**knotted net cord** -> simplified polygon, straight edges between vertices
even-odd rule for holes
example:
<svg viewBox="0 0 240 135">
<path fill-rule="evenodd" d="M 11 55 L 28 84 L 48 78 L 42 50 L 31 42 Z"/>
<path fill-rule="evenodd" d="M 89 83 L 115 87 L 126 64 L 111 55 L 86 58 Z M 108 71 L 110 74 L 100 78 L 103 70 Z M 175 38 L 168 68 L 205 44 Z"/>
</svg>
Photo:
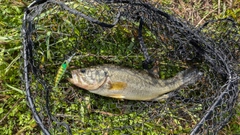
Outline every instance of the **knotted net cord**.
<svg viewBox="0 0 240 135">
<path fill-rule="evenodd" d="M 32 3 L 25 12 L 22 31 L 23 43 L 23 73 L 28 103 L 35 119 L 45 134 L 64 133 L 70 134 L 77 133 L 119 133 L 123 134 L 142 133 L 166 133 L 217 134 L 227 123 L 234 114 L 234 108 L 238 96 L 239 62 L 239 40 L 238 27 L 232 19 L 214 20 L 210 21 L 198 28 L 194 27 L 164 10 L 160 5 L 159 8 L 141 0 L 131 1 L 84 1 L 78 2 L 49 0 L 40 4 Z M 69 75 L 71 69 L 106 63 L 114 64 L 129 67 L 133 69 L 143 70 L 142 61 L 150 62 L 152 60 L 158 60 L 160 69 L 159 74 L 162 79 L 169 78 L 188 67 L 195 66 L 204 72 L 204 78 L 194 85 L 188 86 L 173 92 L 171 97 L 163 102 L 124 101 L 98 96 L 72 86 L 66 79 Z M 80 56 L 74 57 L 67 72 L 60 83 L 60 90 L 54 90 L 52 81 L 60 64 L 75 52 L 79 52 Z"/>
</svg>

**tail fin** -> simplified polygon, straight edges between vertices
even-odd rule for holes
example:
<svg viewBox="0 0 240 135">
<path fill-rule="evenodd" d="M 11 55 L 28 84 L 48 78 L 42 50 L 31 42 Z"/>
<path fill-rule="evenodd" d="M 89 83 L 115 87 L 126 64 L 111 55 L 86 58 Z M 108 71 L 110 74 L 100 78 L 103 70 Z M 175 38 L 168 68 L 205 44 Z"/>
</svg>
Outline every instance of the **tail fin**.
<svg viewBox="0 0 240 135">
<path fill-rule="evenodd" d="M 203 74 L 203 72 L 200 72 L 198 69 L 194 68 L 190 68 L 188 69 L 187 69 L 183 71 L 182 72 L 180 76 L 181 76 L 184 86 L 185 85 L 193 84 L 201 78 Z"/>
</svg>

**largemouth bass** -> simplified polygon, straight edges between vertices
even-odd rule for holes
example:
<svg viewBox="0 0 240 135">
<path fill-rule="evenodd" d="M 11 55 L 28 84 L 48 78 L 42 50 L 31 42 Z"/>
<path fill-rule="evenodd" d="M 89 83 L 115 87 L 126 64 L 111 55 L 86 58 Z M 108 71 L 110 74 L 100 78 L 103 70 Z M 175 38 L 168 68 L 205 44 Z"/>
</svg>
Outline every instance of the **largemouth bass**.
<svg viewBox="0 0 240 135">
<path fill-rule="evenodd" d="M 98 94 L 103 96 L 121 99 L 136 100 L 158 100 L 158 97 L 172 91 L 179 89 L 180 87 L 194 83 L 201 77 L 203 73 L 194 68 L 187 69 L 179 73 L 174 77 L 169 79 L 163 80 L 151 76 L 146 72 L 139 72 L 136 70 L 125 68 L 119 66 L 109 65 L 101 65 L 103 66 L 90 67 L 90 68 L 71 70 L 72 78 L 68 78 L 69 82 L 81 88 L 89 91 L 92 93 Z"/>
</svg>

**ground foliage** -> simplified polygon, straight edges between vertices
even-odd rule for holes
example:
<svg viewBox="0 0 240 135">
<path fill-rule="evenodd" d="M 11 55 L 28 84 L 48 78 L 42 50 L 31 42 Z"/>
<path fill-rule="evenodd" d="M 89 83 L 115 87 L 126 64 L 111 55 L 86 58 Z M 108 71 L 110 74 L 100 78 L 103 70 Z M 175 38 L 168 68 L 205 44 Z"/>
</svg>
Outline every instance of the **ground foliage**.
<svg viewBox="0 0 240 135">
<path fill-rule="evenodd" d="M 66 123 L 73 123 L 72 128 L 80 125 L 86 129 L 81 130 L 80 128 L 73 129 L 72 133 L 90 132 L 95 131 L 99 133 L 98 129 L 105 129 L 102 133 L 133 133 L 137 131 L 142 131 L 142 133 L 156 133 L 160 130 L 164 133 L 174 134 L 189 133 L 200 118 L 192 112 L 200 110 L 194 110 L 188 111 L 190 103 L 188 103 L 176 112 L 166 111 L 169 113 L 159 115 L 155 115 L 154 121 L 150 121 L 142 118 L 151 112 L 157 111 L 152 109 L 153 104 L 149 103 L 136 102 L 132 109 L 127 110 L 132 101 L 120 102 L 112 99 L 104 98 L 84 92 L 78 90 L 68 85 L 64 79 L 61 83 L 61 91 L 52 92 L 52 100 L 57 99 L 53 104 L 57 106 L 51 110 L 60 121 L 65 120 Z M 42 16 L 44 25 L 39 22 L 43 27 L 37 27 L 39 31 L 37 41 L 41 43 L 49 39 L 49 43 L 39 47 L 35 57 L 37 64 L 43 73 L 43 77 L 47 82 L 51 82 L 56 74 L 56 70 L 64 59 L 68 56 L 73 46 L 75 48 L 76 39 L 66 38 L 62 38 L 60 42 L 56 37 L 58 33 L 48 32 L 44 26 L 52 25 L 50 31 L 63 30 L 67 33 L 77 32 L 73 34 L 79 34 L 88 39 L 96 39 L 92 41 L 86 40 L 79 38 L 80 42 L 86 50 L 91 50 L 92 52 L 85 52 L 86 57 L 83 57 L 81 61 L 77 61 L 77 56 L 75 59 L 74 66 L 82 67 L 96 64 L 96 62 L 103 63 L 109 62 L 132 67 L 137 69 L 141 68 L 140 64 L 144 60 L 144 56 L 131 57 L 132 54 L 142 53 L 137 47 L 138 43 L 133 35 L 138 32 L 129 30 L 137 26 L 137 24 L 131 25 L 128 24 L 127 29 L 120 26 L 102 35 L 95 32 L 104 31 L 100 28 L 96 28 L 93 24 L 88 24 L 84 19 L 80 22 L 69 22 L 64 16 L 64 11 L 56 15 L 53 10 L 48 13 Z M 1 108 L 0 112 L 1 116 L 1 129 L 2 133 L 7 134 L 34 133 L 39 132 L 39 128 L 36 128 L 36 124 L 26 104 L 23 85 L 21 85 L 19 66 L 18 60 L 20 57 L 19 53 L 21 48 L 20 31 L 22 15 L 24 7 L 30 3 L 18 1 L 6 1 L 1 5 L 4 12 L 0 14 L 2 19 L 0 24 L 5 28 L 1 30 L 1 79 L 0 87 L 2 91 L 1 94 Z M 208 2 L 210 8 L 213 8 L 214 12 L 202 12 L 197 8 L 207 3 L 199 1 L 188 5 L 185 1 L 161 1 L 160 4 L 164 5 L 168 5 L 169 9 L 165 9 L 171 13 L 174 11 L 196 25 L 204 23 L 206 18 L 214 18 L 217 13 L 218 9 L 215 3 Z M 179 60 L 177 64 L 166 59 L 161 59 L 162 63 L 162 71 L 160 75 L 162 79 L 167 78 L 172 76 L 189 65 Z M 221 5 L 229 8 L 220 10 L 218 17 L 225 17 L 230 15 L 237 20 L 239 14 L 237 2 L 231 6 L 226 2 Z M 227 126 L 223 131 L 233 133 L 239 133 L 239 125 L 238 121 L 239 117 L 235 116 L 235 122 L 233 118 L 231 126 Z M 98 17 L 97 11 L 107 10 L 109 6 L 99 7 L 104 9 L 94 9 L 88 10 L 90 5 L 85 5 L 86 9 L 80 9 L 87 14 Z M 144 36 L 147 37 L 145 43 L 150 43 L 155 38 L 152 33 L 146 30 Z M 168 126 L 161 122 L 161 118 L 168 120 L 177 128 L 171 130 Z M 164 109 L 168 111 L 169 107 L 157 102 L 154 106 L 159 111 Z M 62 18 L 65 22 L 59 28 L 56 24 L 59 20 L 55 20 L 56 23 L 47 21 L 56 18 Z M 42 98 L 35 100 L 41 106 L 37 107 L 38 111 L 44 110 L 40 103 L 45 104 L 44 99 L 44 93 L 42 93 Z M 112 123 L 113 127 L 118 126 L 120 130 L 110 131 L 107 123 Z M 188 94 L 193 95 L 197 93 L 191 91 L 183 90 L 182 95 Z M 172 101 L 166 101 L 174 108 L 179 107 Z M 53 127 L 57 127 L 58 123 L 53 122 L 48 126 Z M 36 88 L 42 89 L 42 86 L 33 83 L 32 85 Z M 203 109 L 201 105 L 195 103 L 195 108 Z M 81 28 L 68 27 L 75 23 Z M 77 30 L 79 29 L 89 29 L 86 33 Z M 60 45 L 59 46 L 50 44 L 57 41 Z M 41 90 L 33 96 L 41 96 Z M 56 128 L 56 131 L 50 132 L 61 132 L 61 128 Z M 180 2 L 181 8 L 176 8 L 177 3 Z M 101 100 L 95 101 L 89 99 L 96 98 Z M 124 128 L 126 124 L 129 125 L 128 130 Z M 129 56 L 123 63 L 124 56 Z M 179 110 L 184 115 L 179 117 Z M 109 55 L 118 53 L 117 57 Z M 173 49 L 167 48 L 158 52 Z M 126 112 L 129 115 L 118 115 Z M 223 30 L 224 25 L 217 29 Z M 83 52 L 84 48 L 77 48 Z M 86 128 L 91 126 L 97 129 Z M 46 35 L 41 37 L 44 31 Z M 40 114 L 44 118 L 46 114 Z M 136 114 L 136 112 L 142 112 L 141 114 Z M 54 52 L 54 50 L 59 50 L 59 52 Z M 191 119 L 183 118 L 187 116 Z M 163 56 L 168 54 L 159 54 Z M 209 84 L 204 87 L 208 88 Z M 102 14 L 106 16 L 110 14 Z M 212 28 L 204 28 L 207 30 Z M 212 76 L 216 75 L 212 72 Z M 129 120 L 127 124 L 125 120 Z M 211 36 L 213 34 L 207 33 Z M 183 125 L 179 126 L 181 122 Z M 200 68 L 206 68 L 205 66 Z"/>
</svg>

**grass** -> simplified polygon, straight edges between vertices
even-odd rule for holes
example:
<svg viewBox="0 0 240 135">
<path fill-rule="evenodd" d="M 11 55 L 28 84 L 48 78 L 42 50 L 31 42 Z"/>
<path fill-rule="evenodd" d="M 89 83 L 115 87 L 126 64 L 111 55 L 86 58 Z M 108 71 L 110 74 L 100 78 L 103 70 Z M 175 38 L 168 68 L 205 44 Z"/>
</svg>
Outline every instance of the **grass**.
<svg viewBox="0 0 240 135">
<path fill-rule="evenodd" d="M 23 86 L 21 82 L 21 74 L 19 69 L 20 67 L 19 60 L 21 55 L 20 51 L 21 51 L 22 42 L 21 44 L 20 33 L 21 27 L 24 8 L 27 5 L 21 1 L 7 1 L 3 0 L 5 1 L 0 1 L 0 6 L 2 10 L 0 14 L 1 21 L 0 22 L 0 72 L 0 101 L 1 105 L 0 114 L 0 132 L 3 134 L 21 134 L 26 132 L 30 133 L 34 133 L 34 128 L 36 132 L 36 128 L 37 125 L 32 116 L 31 112 L 30 112 L 25 99 L 25 95 Z"/>
<path fill-rule="evenodd" d="M 40 134 L 40 130 L 37 125 L 33 118 L 29 108 L 28 107 L 25 98 L 24 90 L 21 78 L 21 74 L 19 69 L 21 68 L 19 61 L 21 53 L 21 37 L 20 33 L 24 8 L 30 3 L 26 0 L 0 0 L 0 7 L 1 10 L 0 15 L 0 50 L 0 107 L 0 130 L 1 134 Z M 180 4 L 174 0 L 161 0 L 160 3 L 169 7 L 169 9 L 178 14 L 193 24 L 198 25 L 202 24 L 205 20 L 215 18 L 222 18 L 227 16 L 231 16 L 240 24 L 240 2 L 232 0 L 234 3 L 228 2 L 211 1 L 195 0 L 193 4 L 187 0 L 179 0 Z M 231 121 L 223 130 L 222 134 L 240 134 L 239 120 L 240 122 L 240 104 L 237 108 L 237 114 Z M 80 116 L 84 115 L 83 111 L 89 111 L 83 109 L 87 107 L 88 102 L 86 102 L 81 107 L 72 105 L 68 110 L 82 110 Z M 138 118 L 134 121 L 130 121 L 130 125 L 139 123 Z M 51 60 L 52 58 L 49 51 L 46 59 Z M 106 113 L 98 110 L 94 110 L 96 114 Z M 147 124 L 143 126 L 152 127 L 151 123 Z M 82 117 L 82 121 L 89 121 L 89 120 Z M 98 119 L 107 119 L 102 116 Z M 47 45 L 45 49 L 49 49 L 49 45 Z M 105 127 L 104 123 L 99 126 Z M 99 123 L 91 122 L 94 125 Z M 163 130 L 165 130 L 161 127 L 157 127 Z M 126 118 L 118 118 L 120 120 Z M 52 33 L 47 33 L 51 36 Z M 88 99 L 81 99 L 86 101 Z M 88 11 L 91 12 L 97 12 L 95 11 Z M 138 130 L 142 127 L 135 129 Z M 104 40 L 103 38 L 98 40 Z M 129 114 L 130 116 L 135 114 Z M 68 108 L 67 104 L 65 107 Z M 107 114 L 110 115 L 115 115 L 113 114 Z M 111 119 L 108 120 L 111 122 Z M 126 123 L 122 123 L 123 125 Z"/>
</svg>

